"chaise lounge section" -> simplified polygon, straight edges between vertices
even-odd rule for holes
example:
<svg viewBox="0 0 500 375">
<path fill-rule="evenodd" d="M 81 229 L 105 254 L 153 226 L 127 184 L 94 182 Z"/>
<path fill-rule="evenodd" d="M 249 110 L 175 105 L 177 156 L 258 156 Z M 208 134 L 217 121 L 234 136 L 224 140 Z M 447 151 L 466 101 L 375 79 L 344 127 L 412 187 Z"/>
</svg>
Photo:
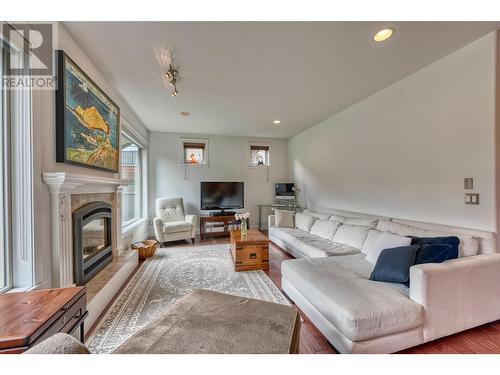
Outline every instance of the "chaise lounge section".
<svg viewBox="0 0 500 375">
<path fill-rule="evenodd" d="M 297 228 L 279 228 L 274 225 L 275 217 L 269 217 L 269 236 L 271 241 L 299 259 L 289 260 L 282 263 L 282 289 L 307 316 L 340 353 L 392 353 L 490 322 L 500 319 L 500 254 L 496 253 L 495 233 L 431 224 L 408 221 L 344 211 L 315 208 L 304 213 L 314 217 L 314 221 L 323 220 L 342 220 L 333 234 L 323 233 L 323 237 Z M 402 284 L 373 281 L 369 279 L 374 267 L 365 257 L 377 236 L 386 231 L 404 236 L 434 237 L 455 235 L 460 238 L 460 258 L 438 263 L 417 264 L 411 267 L 409 288 Z M 345 224 L 351 236 L 336 236 Z M 353 222 L 364 225 L 367 229 L 351 228 Z M 343 243 L 334 241 L 340 239 Z"/>
</svg>

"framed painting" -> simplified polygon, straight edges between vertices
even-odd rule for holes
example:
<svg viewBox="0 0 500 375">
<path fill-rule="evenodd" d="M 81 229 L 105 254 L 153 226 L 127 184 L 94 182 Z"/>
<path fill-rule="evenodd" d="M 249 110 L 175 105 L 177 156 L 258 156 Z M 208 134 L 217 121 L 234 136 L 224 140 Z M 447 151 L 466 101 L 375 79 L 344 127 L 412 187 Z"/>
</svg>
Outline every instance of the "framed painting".
<svg viewBox="0 0 500 375">
<path fill-rule="evenodd" d="M 68 57 L 64 51 L 58 49 L 57 54 L 58 65 L 57 70 L 56 113 L 56 161 L 106 170 L 118 173 L 119 169 L 119 160 L 120 114 L 119 107 L 85 74 L 81 68 Z"/>
</svg>

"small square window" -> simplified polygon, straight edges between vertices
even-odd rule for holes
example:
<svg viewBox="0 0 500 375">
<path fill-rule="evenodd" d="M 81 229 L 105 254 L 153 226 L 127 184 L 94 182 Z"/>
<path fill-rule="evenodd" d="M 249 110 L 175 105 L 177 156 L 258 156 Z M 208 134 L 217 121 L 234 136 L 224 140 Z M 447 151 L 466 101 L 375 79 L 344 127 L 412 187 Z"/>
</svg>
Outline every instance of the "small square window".
<svg viewBox="0 0 500 375">
<path fill-rule="evenodd" d="M 181 140 L 181 150 L 182 164 L 197 165 L 207 164 L 207 157 L 206 153 L 207 149 L 207 141 L 193 141 Z"/>
<path fill-rule="evenodd" d="M 270 166 L 270 145 L 259 145 L 252 144 L 250 147 L 250 167 L 266 167 Z"/>
</svg>

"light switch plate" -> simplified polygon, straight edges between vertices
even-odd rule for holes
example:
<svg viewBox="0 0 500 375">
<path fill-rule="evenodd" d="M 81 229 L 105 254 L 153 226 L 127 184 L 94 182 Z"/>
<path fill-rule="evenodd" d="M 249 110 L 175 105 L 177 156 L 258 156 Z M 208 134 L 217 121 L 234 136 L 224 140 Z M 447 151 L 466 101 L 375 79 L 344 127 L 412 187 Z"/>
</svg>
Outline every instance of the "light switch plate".
<svg viewBox="0 0 500 375">
<path fill-rule="evenodd" d="M 479 203 L 479 194 L 477 193 L 466 193 L 465 196 L 464 200 L 465 204 L 478 205 Z"/>
<path fill-rule="evenodd" d="M 473 189 L 473 178 L 464 178 L 464 189 Z"/>
</svg>

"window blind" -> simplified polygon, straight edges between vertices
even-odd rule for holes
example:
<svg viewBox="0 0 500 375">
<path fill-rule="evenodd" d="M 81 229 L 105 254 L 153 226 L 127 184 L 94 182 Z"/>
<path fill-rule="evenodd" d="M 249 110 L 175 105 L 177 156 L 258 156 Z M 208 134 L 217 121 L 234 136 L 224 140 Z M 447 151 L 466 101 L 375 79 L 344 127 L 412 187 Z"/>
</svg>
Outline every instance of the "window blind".
<svg viewBox="0 0 500 375">
<path fill-rule="evenodd" d="M 205 149 L 205 144 L 203 143 L 196 143 L 184 142 L 183 145 L 184 149 L 190 148 Z"/>
<path fill-rule="evenodd" d="M 250 148 L 252 150 L 258 150 L 265 151 L 269 151 L 269 146 L 253 145 L 251 145 Z"/>
</svg>

